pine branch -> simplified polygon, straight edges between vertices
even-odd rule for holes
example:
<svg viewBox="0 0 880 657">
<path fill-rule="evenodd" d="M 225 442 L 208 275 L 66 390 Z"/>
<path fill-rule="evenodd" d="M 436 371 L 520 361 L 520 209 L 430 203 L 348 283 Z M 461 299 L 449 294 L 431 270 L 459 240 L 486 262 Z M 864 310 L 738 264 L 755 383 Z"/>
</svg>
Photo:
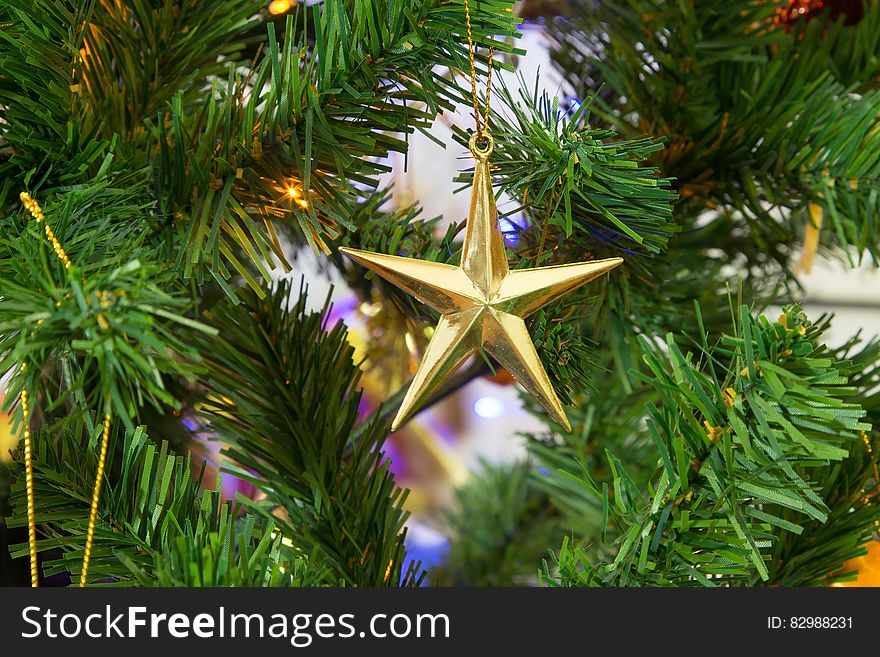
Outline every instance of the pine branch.
<svg viewBox="0 0 880 657">
<path fill-rule="evenodd" d="M 874 429 L 861 435 L 863 445 L 854 445 L 846 461 L 828 466 L 816 479 L 825 482 L 821 495 L 830 508 L 829 518 L 825 523 L 809 522 L 801 535 L 788 535 L 774 546 L 773 556 L 768 564 L 770 569 L 769 585 L 786 586 L 824 586 L 852 579 L 856 573 L 844 569 L 844 562 L 864 554 L 865 546 L 880 520 L 877 498 L 880 481 L 878 477 L 878 463 L 880 456 L 877 434 L 880 418 L 877 412 L 880 377 L 880 342 L 876 339 L 863 343 L 857 334 L 842 347 L 832 350 L 831 355 L 844 367 L 850 383 L 858 392 L 857 401 L 867 412 L 866 418 Z M 823 330 L 829 320 L 821 317 L 817 322 Z"/>
<path fill-rule="evenodd" d="M 129 154 L 135 148 L 146 146 L 144 121 L 163 111 L 176 95 L 185 110 L 194 111 L 203 105 L 207 80 L 225 74 L 230 63 L 241 64 L 246 56 L 245 49 L 260 39 L 250 35 L 259 22 L 258 10 L 265 7 L 260 0 L 167 0 L 120 3 L 110 0 L 79 2 L 80 22 L 72 21 L 73 35 L 81 37 L 80 56 L 72 72 L 73 82 L 82 86 L 80 90 L 85 105 L 83 113 L 104 138 L 118 137 L 124 153 Z"/>
<path fill-rule="evenodd" d="M 743 306 L 733 335 L 725 335 L 718 346 L 710 350 L 705 333 L 697 342 L 694 356 L 681 351 L 672 336 L 655 345 L 641 339 L 648 374 L 639 376 L 659 394 L 659 403 L 648 405 L 648 429 L 660 451 L 659 468 L 646 489 L 636 484 L 612 452 L 606 453 L 614 480 L 600 487 L 588 473 L 569 474 L 602 502 L 604 525 L 602 540 L 614 545 L 615 555 L 611 561 L 594 564 L 585 549 L 568 542 L 544 569 L 545 581 L 563 585 L 694 585 L 743 584 L 755 580 L 769 581 L 771 573 L 767 562 L 774 548 L 818 525 L 829 526 L 842 461 L 862 446 L 861 432 L 871 429 L 863 420 L 865 409 L 847 400 L 857 392 L 848 382 L 849 364 L 837 362 L 819 341 L 819 332 L 796 307 L 788 308 L 778 322 L 753 318 Z M 842 541 L 810 565 L 815 572 L 838 564 L 853 551 L 851 532 Z"/>
<path fill-rule="evenodd" d="M 133 430 L 139 408 L 146 403 L 175 405 L 174 399 L 167 393 L 159 372 L 192 378 L 197 368 L 181 359 L 197 359 L 197 353 L 179 337 L 179 327 L 210 332 L 209 328 L 185 317 L 190 304 L 175 286 L 173 273 L 134 259 L 117 266 L 121 258 L 132 253 L 114 253 L 111 248 L 120 241 L 121 223 L 112 227 L 107 238 L 93 240 L 70 232 L 77 222 L 55 222 L 70 206 L 58 211 L 50 204 L 45 213 L 60 240 L 72 235 L 68 249 L 73 266 L 66 271 L 41 234 L 41 227 L 32 221 L 22 228 L 23 212 L 15 218 L 14 237 L 1 239 L 5 255 L 0 256 L 0 266 L 7 274 L 0 283 L 0 371 L 17 370 L 22 363 L 29 365 L 25 374 L 16 374 L 12 387 L 15 393 L 25 384 L 32 394 L 39 392 L 44 400 L 42 413 L 50 414 L 73 401 L 81 414 L 89 410 L 113 415 Z M 87 215 L 90 220 L 101 219 L 99 215 Z M 169 294 L 163 288 L 175 290 L 176 294 Z M 11 394 L 7 406 L 16 398 Z"/>
<path fill-rule="evenodd" d="M 462 36 L 463 7 L 460 3 L 407 1 L 404 6 L 330 0 L 319 7 L 298 9 L 287 21 L 283 39 L 279 41 L 270 25 L 266 56 L 248 73 L 232 72 L 225 86 L 214 90 L 220 101 L 210 98 L 195 116 L 176 106 L 153 128 L 162 151 L 157 172 L 161 214 L 185 219 L 171 228 L 182 246 L 178 262 L 188 278 L 202 262 L 215 277 L 228 278 L 227 266 L 260 290 L 247 266 L 228 255 L 234 246 L 243 250 L 265 279 L 261 259 L 282 259 L 275 230 L 299 226 L 293 237 L 325 251 L 348 229 L 353 229 L 360 204 L 378 184 L 378 175 L 388 170 L 382 160 L 392 152 L 406 152 L 406 134 L 429 129 L 439 111 L 450 110 L 464 98 L 460 88 L 442 74 L 443 67 L 460 68 L 467 62 Z M 478 45 L 494 44 L 504 52 L 513 48 L 488 35 L 515 35 L 508 1 L 481 2 L 472 17 Z M 181 162 L 191 150 L 190 166 L 176 169 L 170 163 Z M 190 202 L 194 187 L 199 189 L 195 202 Z"/>
<path fill-rule="evenodd" d="M 836 254 L 868 253 L 877 261 L 880 251 L 873 219 L 871 192 L 880 182 L 877 158 L 880 97 L 872 88 L 880 67 L 871 53 L 876 51 L 880 21 L 876 0 L 868 0 L 863 21 L 851 27 L 830 24 L 826 12 L 789 31 L 773 27 L 774 4 L 749 0 L 720 4 L 704 0 L 686 4 L 657 0 L 603 3 L 575 13 L 570 21 L 554 23 L 550 31 L 555 40 L 554 60 L 579 96 L 601 87 L 597 115 L 627 135 L 654 134 L 668 136 L 670 146 L 656 158 L 664 175 L 674 176 L 685 200 L 678 210 L 679 220 L 687 229 L 697 221 L 705 231 L 704 209 L 733 208 L 739 215 L 734 225 L 722 228 L 726 234 L 741 227 L 749 232 L 749 240 L 718 243 L 731 259 L 772 253 L 789 269 L 790 245 L 802 236 L 810 201 L 819 203 L 826 212 L 822 244 Z M 755 263 L 753 274 L 766 276 L 765 270 Z M 781 222 L 773 209 L 781 209 L 788 218 Z"/>
<path fill-rule="evenodd" d="M 158 448 L 140 427 L 131 433 L 113 432 L 110 454 L 116 455 L 107 470 L 90 561 L 90 582 L 116 586 L 291 586 L 310 582 L 311 569 L 305 572 L 303 557 L 286 548 L 271 521 L 263 522 L 250 515 L 239 521 L 239 506 L 220 501 L 219 477 L 215 491 L 202 491 L 201 475 L 193 477 L 189 457 L 169 455 L 167 443 Z M 61 557 L 40 563 L 45 575 L 68 572 L 78 580 L 82 559 L 97 461 L 96 450 L 83 449 L 80 437 L 84 428 L 81 423 L 60 431 L 43 431 L 35 442 L 35 496 L 38 502 L 37 521 L 42 538 L 38 541 L 38 549 L 43 555 L 61 549 Z M 18 480 L 13 488 L 13 514 L 8 521 L 10 528 L 26 525 L 26 504 L 21 460 L 16 461 Z M 23 544 L 10 547 L 13 557 L 26 558 L 29 546 Z"/>
<path fill-rule="evenodd" d="M 878 482 L 876 478 L 878 457 L 878 441 L 864 434 L 867 445 L 853 445 L 848 458 L 841 463 L 827 466 L 824 472 L 817 473 L 816 480 L 824 482 L 819 494 L 827 503 L 829 508 L 828 519 L 824 522 L 805 522 L 803 533 L 786 535 L 774 545 L 768 564 L 769 576 L 766 586 L 828 586 L 837 582 L 853 580 L 858 572 L 846 568 L 845 562 L 865 554 L 865 545 L 874 538 L 873 533 L 880 518 L 877 502 Z M 790 511 L 783 511 L 783 516 L 791 521 L 794 514 Z"/>
<path fill-rule="evenodd" d="M 497 167 L 496 183 L 515 199 L 524 201 L 510 213 L 524 210 L 529 226 L 517 236 L 529 245 L 518 249 L 529 260 L 540 263 L 549 258 L 578 258 L 582 253 L 618 255 L 622 252 L 631 255 L 660 253 L 670 237 L 678 230 L 672 220 L 672 203 L 677 195 L 669 189 L 670 179 L 659 176 L 657 169 L 639 165 L 663 147 L 661 141 L 648 137 L 623 139 L 612 130 L 592 128 L 591 123 L 592 98 L 588 97 L 570 113 L 559 108 L 559 98 L 539 92 L 537 79 L 532 89 L 521 76 L 517 96 L 504 82 L 495 94 L 502 107 L 492 119 L 492 130 L 497 142 L 493 162 Z M 457 137 L 465 143 L 467 136 L 458 128 Z"/>
<path fill-rule="evenodd" d="M 465 69 L 464 8 L 460 2 L 408 0 L 395 6 L 361 0 L 329 0 L 317 6 L 300 6 L 290 15 L 281 41 L 270 22 L 264 52 L 249 64 L 242 58 L 253 37 L 254 0 L 197 2 L 174 0 L 129 5 L 93 0 L 17 0 L 0 9 L 0 20 L 13 26 L 0 41 L 0 171 L 9 176 L 0 187 L 0 208 L 15 181 L 48 202 L 60 183 L 83 182 L 98 174 L 97 161 L 112 151 L 116 157 L 111 174 L 147 167 L 152 207 L 145 209 L 139 229 L 151 229 L 150 242 L 164 248 L 183 276 L 200 284 L 212 280 L 234 299 L 232 277 L 239 276 L 256 291 L 272 263 L 286 264 L 277 232 L 297 226 L 292 236 L 320 249 L 353 225 L 350 217 L 387 167 L 378 161 L 393 151 L 405 152 L 407 133 L 428 129 L 439 112 L 452 109 L 463 97 L 462 87 L 445 72 Z M 514 47 L 499 38 L 516 36 L 509 0 L 485 0 L 475 5 L 472 17 L 476 45 L 510 53 Z"/>
<path fill-rule="evenodd" d="M 228 446 L 223 452 L 237 463 L 236 474 L 254 482 L 266 494 L 266 503 L 243 501 L 246 506 L 268 518 L 274 518 L 284 536 L 315 562 L 326 566 L 326 583 L 363 586 L 417 585 L 421 577 L 417 564 L 406 564 L 403 525 L 407 515 L 402 508 L 405 493 L 396 487 L 380 448 L 388 432 L 386 423 L 373 421 L 361 429 L 356 443 L 350 440 L 357 428 L 360 393 L 356 388 L 360 373 L 352 361 L 353 349 L 348 345 L 343 325 L 325 326 L 326 307 L 319 313 L 306 312 L 304 289 L 292 307 L 287 307 L 291 291 L 289 282 L 282 282 L 259 298 L 256 294 L 242 293 L 242 304 L 223 303 L 210 312 L 210 322 L 219 332 L 219 338 L 202 343 L 208 370 L 205 381 L 209 394 L 203 409 Z"/>
<path fill-rule="evenodd" d="M 59 182 L 88 173 L 85 165 L 95 152 L 116 140 L 125 154 L 143 153 L 146 143 L 142 124 L 182 88 L 186 91 L 186 106 L 200 105 L 205 79 L 223 72 L 227 61 L 236 60 L 246 42 L 241 39 L 261 3 L 254 0 L 162 0 L 155 2 L 118 3 L 105 0 L 11 0 L 0 7 L 0 20 L 5 25 L 0 38 L 0 117 L 0 142 L 11 146 L 14 154 L 5 167 L 0 158 L 0 171 L 30 173 Z"/>
<path fill-rule="evenodd" d="M 437 584 L 453 586 L 502 586 L 533 584 L 535 568 L 548 540 L 566 529 L 564 520 L 560 518 L 545 495 L 530 485 L 530 464 L 492 466 L 487 463 L 479 474 L 456 492 L 457 507 L 447 518 L 451 533 L 450 550 L 442 565 L 432 572 Z"/>
</svg>

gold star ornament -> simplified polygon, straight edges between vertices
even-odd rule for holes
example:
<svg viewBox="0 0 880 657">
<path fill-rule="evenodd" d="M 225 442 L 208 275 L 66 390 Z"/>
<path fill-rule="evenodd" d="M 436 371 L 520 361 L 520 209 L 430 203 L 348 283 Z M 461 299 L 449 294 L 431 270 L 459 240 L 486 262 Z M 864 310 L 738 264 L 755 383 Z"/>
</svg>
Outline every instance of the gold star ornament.
<svg viewBox="0 0 880 657">
<path fill-rule="evenodd" d="M 500 230 L 491 185 L 488 159 L 493 149 L 492 135 L 475 133 L 469 144 L 475 160 L 474 180 L 460 266 L 344 248 L 339 248 L 344 254 L 441 313 L 441 317 L 423 358 L 392 425 L 392 430 L 399 428 L 480 346 L 512 375 L 514 379 L 538 400 L 556 422 L 570 431 L 570 425 L 529 336 L 524 319 L 541 308 L 584 284 L 597 278 L 623 262 L 618 258 L 510 271 Z"/>
</svg>

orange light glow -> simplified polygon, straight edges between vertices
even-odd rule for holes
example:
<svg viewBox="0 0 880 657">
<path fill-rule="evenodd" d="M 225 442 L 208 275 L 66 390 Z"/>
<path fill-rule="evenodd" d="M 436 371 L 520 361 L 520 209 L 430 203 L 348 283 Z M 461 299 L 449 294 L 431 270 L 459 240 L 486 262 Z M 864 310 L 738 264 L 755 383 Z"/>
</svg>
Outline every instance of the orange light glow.
<svg viewBox="0 0 880 657">
<path fill-rule="evenodd" d="M 290 10 L 294 3 L 289 0 L 273 0 L 269 6 L 269 10 L 271 14 L 276 15 L 283 14 Z"/>
<path fill-rule="evenodd" d="M 308 208 L 309 204 L 307 199 L 303 198 L 301 193 L 301 189 L 297 188 L 293 186 L 288 186 L 286 193 L 288 197 L 296 202 L 300 207 L 304 208 Z"/>
</svg>

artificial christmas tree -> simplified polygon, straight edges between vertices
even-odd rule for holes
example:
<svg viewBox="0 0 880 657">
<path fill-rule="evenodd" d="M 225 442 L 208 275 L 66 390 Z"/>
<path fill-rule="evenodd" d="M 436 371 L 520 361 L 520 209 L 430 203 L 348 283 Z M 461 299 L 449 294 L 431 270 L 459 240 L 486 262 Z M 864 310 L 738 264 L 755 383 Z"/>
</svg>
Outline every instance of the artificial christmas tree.
<svg viewBox="0 0 880 657">
<path fill-rule="evenodd" d="M 863 0 L 861 13 L 815 10 L 793 17 L 786 1 L 643 0 L 514 4 L 503 0 L 264 2 L 252 0 L 9 0 L 0 6 L 0 370 L 8 375 L 4 402 L 24 443 L 12 453 L 6 526 L 17 534 L 3 572 L 29 562 L 28 524 L 33 526 L 35 582 L 162 586 L 413 586 L 421 583 L 693 586 L 826 585 L 851 578 L 880 515 L 876 494 L 880 343 L 855 337 L 840 348 L 824 346 L 829 317 L 808 318 L 797 302 L 802 245 L 848 264 L 879 259 L 877 211 L 880 182 L 880 4 Z M 491 124 L 493 158 L 461 173 L 460 181 L 488 191 L 488 178 L 509 199 L 501 218 L 522 214 L 513 243 L 485 225 L 512 275 L 593 260 L 624 261 L 609 275 L 527 316 L 528 343 L 568 419 L 523 398 L 547 430 L 528 438 L 529 459 L 515 466 L 491 466 L 467 485 L 444 527 L 455 543 L 441 565 L 428 571 L 406 555 L 406 492 L 397 485 L 382 450 L 409 383 L 366 412 L 353 348 L 326 304 L 310 310 L 308 283 L 272 282 L 274 268 L 297 270 L 307 248 L 374 309 L 365 367 L 400 372 L 402 326 L 417 353 L 425 349 L 437 312 L 344 258 L 344 253 L 383 253 L 451 272 L 468 256 L 460 238 L 476 227 L 420 219 L 418 206 L 397 206 L 379 178 L 415 131 L 429 134 L 438 116 L 475 103 L 475 133 L 456 126 L 450 149 L 464 150 Z M 481 118 L 475 80 L 515 65 L 518 14 L 545 18 L 565 96 L 551 99 L 532 80 L 492 85 L 492 111 Z M 222 444 L 226 472 L 253 484 L 258 493 L 224 502 L 220 483 L 206 481 L 199 449 L 205 439 Z M 492 361 L 480 355 L 417 400 L 426 407 L 475 378 L 494 374 Z"/>
</svg>

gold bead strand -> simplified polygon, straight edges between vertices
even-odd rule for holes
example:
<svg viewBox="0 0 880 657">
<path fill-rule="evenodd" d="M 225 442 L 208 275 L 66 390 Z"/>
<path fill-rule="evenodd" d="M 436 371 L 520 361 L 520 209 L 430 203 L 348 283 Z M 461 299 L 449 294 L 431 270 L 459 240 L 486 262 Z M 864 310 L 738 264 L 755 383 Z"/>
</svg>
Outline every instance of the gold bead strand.
<svg viewBox="0 0 880 657">
<path fill-rule="evenodd" d="M 111 415 L 105 415 L 98 467 L 94 486 L 88 527 L 82 567 L 81 572 L 80 587 L 86 586 L 94 532 L 97 519 L 99 498 L 102 486 L 107 454 L 111 422 Z"/>
<path fill-rule="evenodd" d="M 32 587 L 38 587 L 38 566 L 36 540 L 35 513 L 35 503 L 33 485 L 32 442 L 29 426 L 28 392 L 25 386 L 21 394 L 21 401 L 25 426 L 24 431 L 26 482 L 28 530 L 28 540 L 30 560 L 31 582 Z M 46 220 L 40 204 L 26 192 L 20 192 L 20 200 L 25 209 L 37 223 L 43 224 L 45 234 L 55 253 L 66 269 L 70 269 L 71 263 L 63 248 Z M 21 372 L 25 372 L 26 366 L 23 362 L 21 366 Z"/>
<path fill-rule="evenodd" d="M 70 269 L 71 263 L 62 246 L 49 225 L 44 221 L 45 217 L 39 203 L 26 192 L 20 192 L 20 199 L 24 207 L 37 222 L 43 224 L 45 234 L 47 239 L 52 246 L 58 258 L 62 262 L 66 269 Z"/>
<path fill-rule="evenodd" d="M 24 429 L 25 469 L 27 508 L 28 541 L 30 564 L 31 586 L 34 588 L 38 587 L 39 582 L 36 537 L 34 491 L 33 486 L 32 444 L 29 426 L 29 415 L 28 394 L 25 382 L 20 395 L 20 401 L 22 410 Z M 26 369 L 26 364 L 22 363 L 20 370 L 23 374 Z"/>
</svg>

